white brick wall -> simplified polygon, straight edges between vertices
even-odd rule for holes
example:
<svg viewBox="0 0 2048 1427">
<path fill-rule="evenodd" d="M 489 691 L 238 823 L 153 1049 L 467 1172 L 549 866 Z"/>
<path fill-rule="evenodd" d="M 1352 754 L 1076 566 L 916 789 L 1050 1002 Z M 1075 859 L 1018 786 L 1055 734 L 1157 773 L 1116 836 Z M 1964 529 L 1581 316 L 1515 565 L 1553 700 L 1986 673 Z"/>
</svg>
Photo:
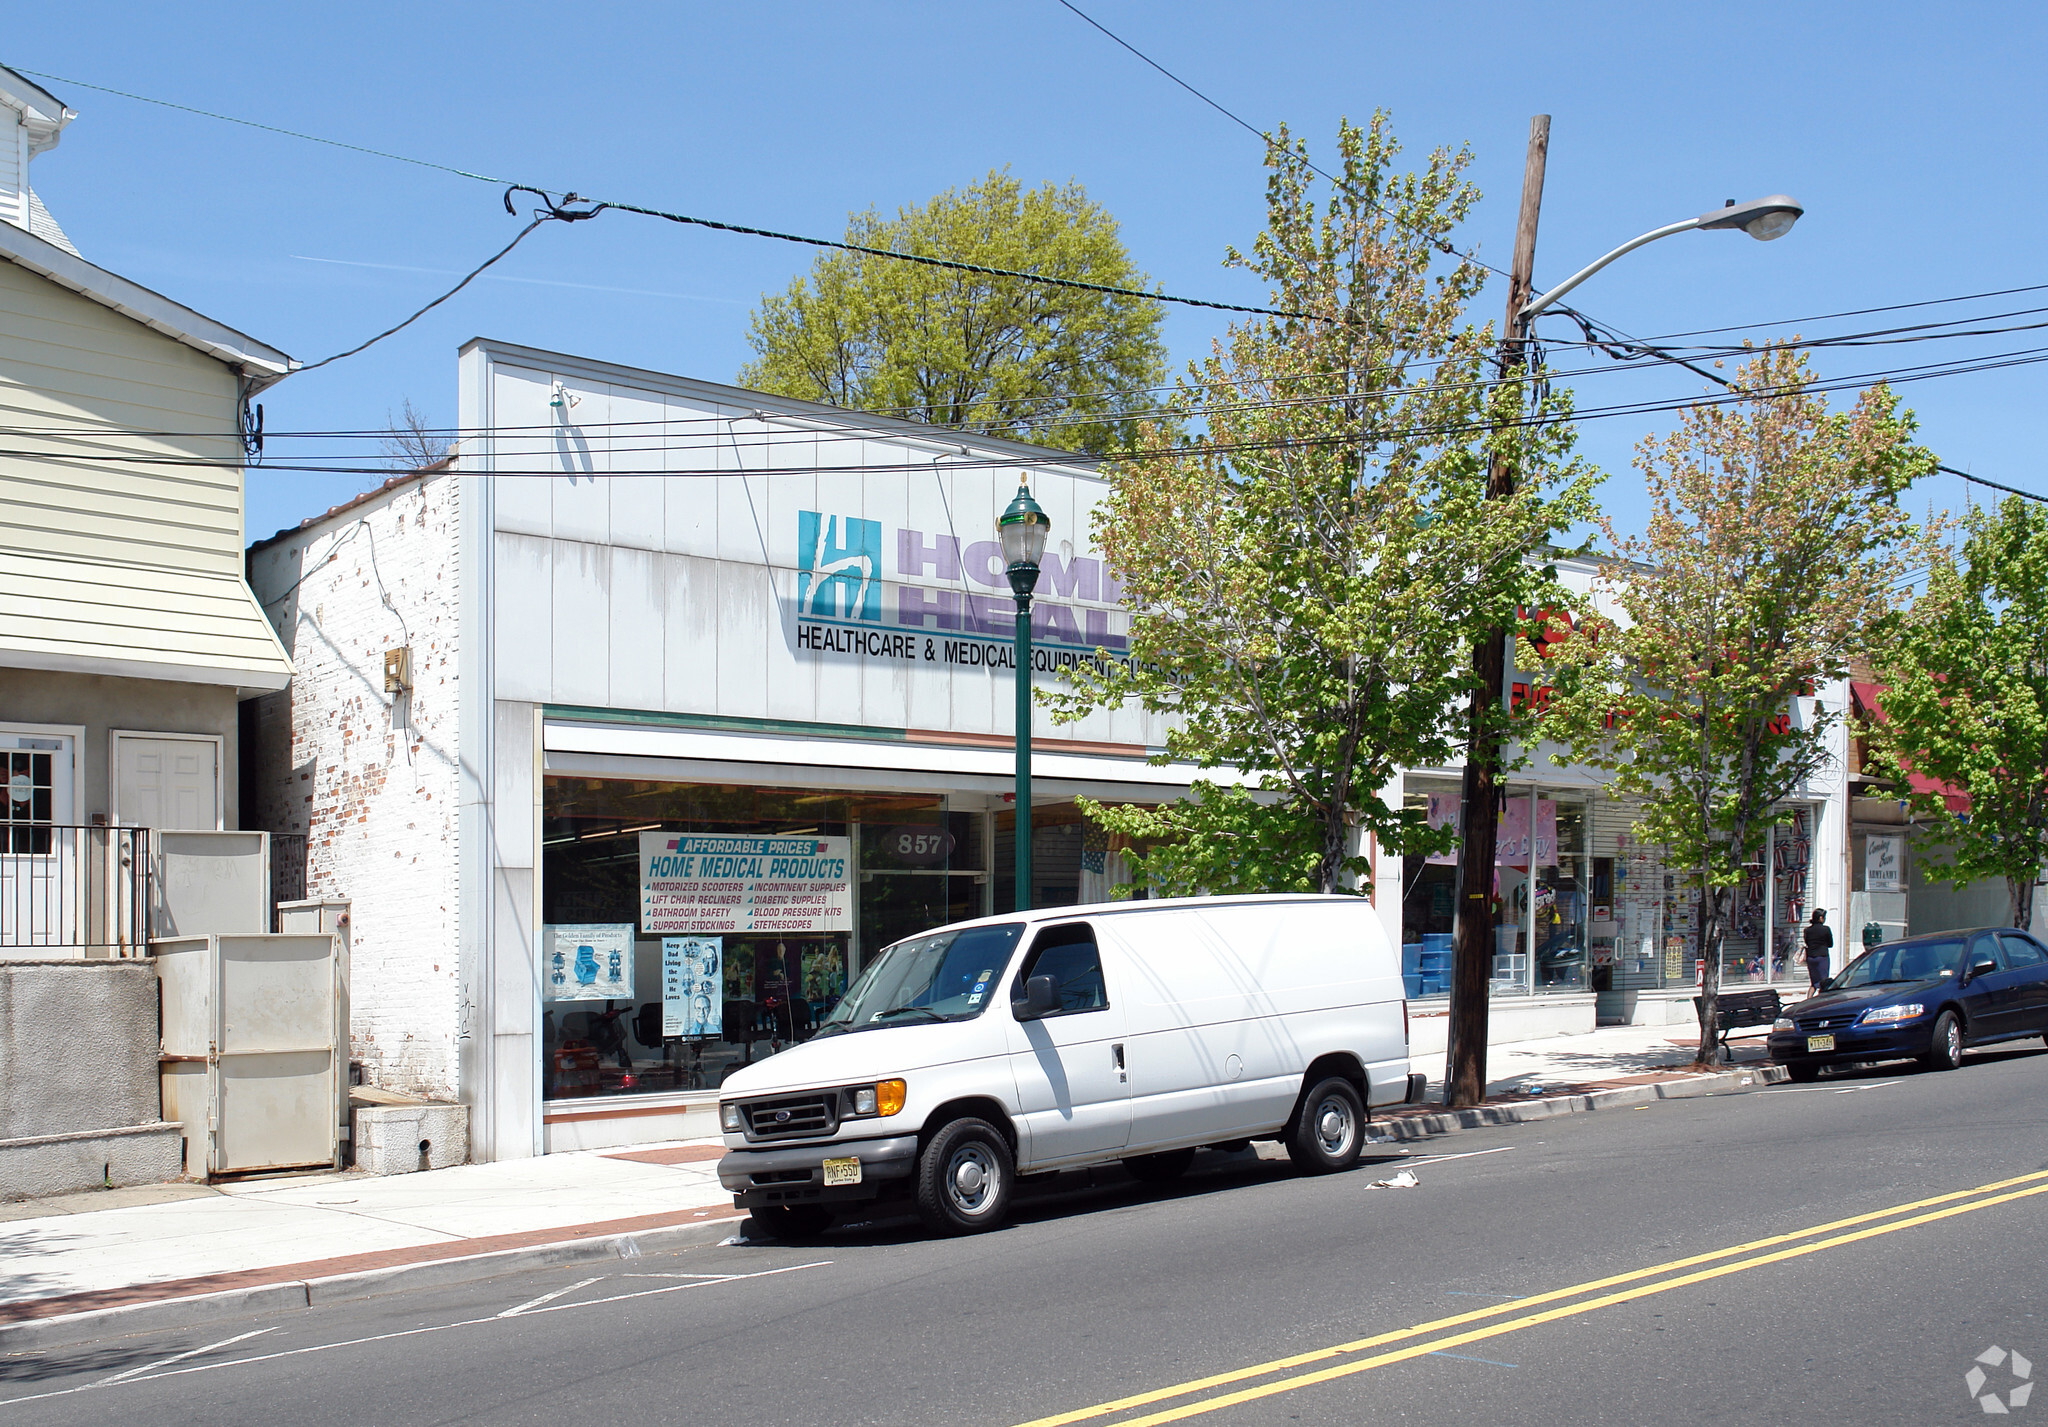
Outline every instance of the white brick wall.
<svg viewBox="0 0 2048 1427">
<path fill-rule="evenodd" d="M 458 478 L 443 474 L 405 482 L 251 553 L 250 580 L 299 671 L 291 688 L 259 700 L 257 719 L 258 826 L 307 835 L 307 896 L 350 900 L 352 948 L 350 1058 L 361 1064 L 366 1083 L 411 1093 L 455 1098 L 459 1038 L 464 1032 L 458 972 L 457 801 Z M 384 653 L 410 642 L 413 691 L 384 693 Z"/>
</svg>

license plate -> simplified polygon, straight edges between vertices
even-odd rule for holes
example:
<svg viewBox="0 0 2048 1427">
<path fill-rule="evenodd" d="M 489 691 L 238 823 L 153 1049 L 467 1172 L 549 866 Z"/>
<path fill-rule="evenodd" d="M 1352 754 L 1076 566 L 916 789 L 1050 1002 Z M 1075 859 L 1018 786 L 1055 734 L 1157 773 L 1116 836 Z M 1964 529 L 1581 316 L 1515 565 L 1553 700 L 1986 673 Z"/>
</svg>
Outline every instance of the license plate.
<svg viewBox="0 0 2048 1427">
<path fill-rule="evenodd" d="M 862 1180 L 861 1161 L 856 1157 L 823 1160 L 823 1184 L 828 1187 L 860 1184 Z"/>
<path fill-rule="evenodd" d="M 1807 1053 L 1817 1053 L 1833 1051 L 1835 1047 L 1835 1037 L 1831 1035 L 1814 1035 L 1807 1038 Z"/>
</svg>

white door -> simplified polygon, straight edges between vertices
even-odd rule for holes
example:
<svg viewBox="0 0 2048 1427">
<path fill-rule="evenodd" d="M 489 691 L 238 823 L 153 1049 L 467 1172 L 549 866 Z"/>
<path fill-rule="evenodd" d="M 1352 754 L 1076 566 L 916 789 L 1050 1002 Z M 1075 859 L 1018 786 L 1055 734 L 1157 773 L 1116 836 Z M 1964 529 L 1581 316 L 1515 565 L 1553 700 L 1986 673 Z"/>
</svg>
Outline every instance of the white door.
<svg viewBox="0 0 2048 1427">
<path fill-rule="evenodd" d="M 0 876 L 0 942 L 1 954 L 23 955 L 23 949 L 68 947 L 79 943 L 79 899 L 71 875 L 78 862 L 74 827 L 74 741 L 66 734 L 0 732 Z"/>
<path fill-rule="evenodd" d="M 1050 974 L 1056 981 L 1061 1009 L 1045 1018 L 1017 1023 L 1008 1006 L 998 1006 L 993 1013 L 1004 1017 L 1025 1137 L 1024 1156 L 1033 1167 L 1111 1153 L 1127 1145 L 1131 1124 L 1131 1102 L 1124 1061 L 1125 1010 L 1105 980 L 1099 950 L 1087 923 L 1042 927 L 1015 983 L 1019 997 L 1029 976 Z"/>
<path fill-rule="evenodd" d="M 215 738 L 184 738 L 118 733 L 114 736 L 116 789 L 113 806 L 120 824 L 166 830 L 217 829 L 221 827 L 221 743 Z"/>
</svg>

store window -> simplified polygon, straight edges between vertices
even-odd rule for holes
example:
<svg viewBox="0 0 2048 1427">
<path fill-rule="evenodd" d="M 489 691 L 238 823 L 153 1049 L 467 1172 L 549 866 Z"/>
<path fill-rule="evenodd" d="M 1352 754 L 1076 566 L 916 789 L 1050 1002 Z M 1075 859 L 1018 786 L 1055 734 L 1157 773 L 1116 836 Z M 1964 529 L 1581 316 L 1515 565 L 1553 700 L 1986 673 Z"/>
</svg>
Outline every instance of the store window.
<svg viewBox="0 0 2048 1427">
<path fill-rule="evenodd" d="M 935 926 L 987 913 L 987 818 L 934 794 L 884 794 L 551 776 L 543 784 L 541 879 L 544 1096 L 549 1099 L 715 1089 L 733 1069 L 812 1035 L 880 947 Z"/>
</svg>

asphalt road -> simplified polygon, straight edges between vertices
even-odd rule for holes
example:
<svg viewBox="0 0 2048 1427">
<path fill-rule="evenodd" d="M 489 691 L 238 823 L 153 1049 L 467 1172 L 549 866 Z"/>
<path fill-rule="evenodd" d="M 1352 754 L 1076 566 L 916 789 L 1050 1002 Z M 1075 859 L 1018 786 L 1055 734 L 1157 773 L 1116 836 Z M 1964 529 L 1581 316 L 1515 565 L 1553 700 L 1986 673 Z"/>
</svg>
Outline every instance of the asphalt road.
<svg viewBox="0 0 2048 1427">
<path fill-rule="evenodd" d="M 1391 1422 L 1572 1424 L 1759 1421 L 1925 1424 L 1984 1420 L 1966 1374 L 1996 1346 L 1979 1387 L 2023 1421 L 2048 1405 L 2010 1392 L 2048 1374 L 2048 1056 L 2033 1041 L 1944 1075 L 1891 1066 L 1823 1081 L 1459 1134 L 1326 1180 L 1297 1178 L 1284 1163 L 1220 1155 L 1164 1193 L 1108 1172 L 1034 1198 L 1006 1231 L 971 1239 L 927 1241 L 904 1221 L 840 1228 L 814 1244 L 707 1246 L 166 1332 L 109 1338 L 0 1357 L 0 1423 L 421 1424 L 954 1424 Z M 1370 1187 L 1406 1167 L 1421 1181 L 1412 1189 Z"/>
</svg>

